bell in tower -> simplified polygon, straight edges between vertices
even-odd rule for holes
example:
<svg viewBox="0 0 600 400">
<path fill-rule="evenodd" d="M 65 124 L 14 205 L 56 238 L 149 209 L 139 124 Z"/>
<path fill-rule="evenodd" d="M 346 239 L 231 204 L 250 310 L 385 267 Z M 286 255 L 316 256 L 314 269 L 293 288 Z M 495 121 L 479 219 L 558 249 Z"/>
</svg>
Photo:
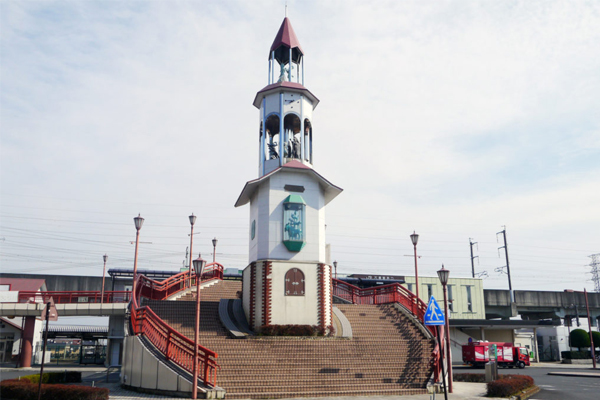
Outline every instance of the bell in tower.
<svg viewBox="0 0 600 400">
<path fill-rule="evenodd" d="M 243 271 L 243 308 L 250 325 L 254 330 L 266 325 L 317 325 L 325 328 L 331 324 L 331 267 L 327 257 L 325 235 L 325 206 L 343 191 L 313 170 L 313 140 L 312 121 L 313 111 L 319 101 L 303 84 L 304 54 L 290 22 L 286 16 L 269 51 L 269 70 L 268 85 L 257 93 L 253 103 L 260 111 L 259 178 L 247 182 L 235 205 L 237 207 L 250 203 L 249 238 L 249 264 Z"/>
</svg>

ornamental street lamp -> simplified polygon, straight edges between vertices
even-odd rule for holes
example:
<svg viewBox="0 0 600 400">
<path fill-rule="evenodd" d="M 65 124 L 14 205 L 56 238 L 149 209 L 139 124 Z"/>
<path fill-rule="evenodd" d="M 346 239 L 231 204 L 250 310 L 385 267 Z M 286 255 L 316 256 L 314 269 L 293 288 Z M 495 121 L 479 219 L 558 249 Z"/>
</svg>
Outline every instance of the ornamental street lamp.
<svg viewBox="0 0 600 400">
<path fill-rule="evenodd" d="M 135 248 L 134 267 L 133 276 L 132 291 L 132 295 L 135 296 L 137 272 L 138 251 L 139 239 L 139 233 L 144 221 L 144 218 L 142 218 L 139 213 L 138 216 L 134 218 L 134 222 L 136 230 L 136 243 Z"/>
<path fill-rule="evenodd" d="M 415 273 L 415 278 L 416 292 L 417 302 L 420 297 L 419 296 L 419 285 L 418 276 L 417 255 L 417 242 L 418 244 L 419 235 L 414 231 L 413 230 L 413 234 L 410 235 L 410 237 L 414 247 L 414 251 Z"/>
<path fill-rule="evenodd" d="M 194 268 L 196 276 L 196 289 L 197 293 L 196 304 L 195 332 L 194 339 L 194 357 L 193 376 L 192 399 L 197 399 L 198 374 L 199 360 L 198 350 L 199 342 L 199 333 L 200 311 L 200 286 L 201 276 L 203 271 L 206 264 L 206 260 L 202 259 L 199 253 L 199 257 L 193 261 Z"/>
<path fill-rule="evenodd" d="M 449 312 L 447 290 L 447 285 L 450 271 L 444 268 L 444 265 L 442 265 L 442 269 L 437 271 L 438 276 L 443 288 L 444 302 L 444 312 L 446 319 L 445 327 L 446 357 L 448 368 L 448 383 L 449 393 L 453 393 L 452 361 L 450 345 L 449 320 Z"/>
<path fill-rule="evenodd" d="M 216 248 L 218 241 L 216 237 L 212 239 L 213 249 L 213 263 L 215 263 L 216 257 Z"/>
<path fill-rule="evenodd" d="M 193 230 L 195 222 L 197 217 L 192 213 L 189 217 L 190 224 L 191 224 L 190 245 L 190 251 L 189 268 L 189 272 L 188 276 L 190 284 L 191 286 L 192 274 L 192 261 L 193 247 L 192 249 L 193 243 Z"/>
<path fill-rule="evenodd" d="M 101 292 L 101 304 L 103 304 L 104 294 L 105 281 L 106 265 L 107 260 L 108 256 L 105 254 L 103 257 L 104 264 L 103 271 L 102 289 Z"/>
<path fill-rule="evenodd" d="M 337 268 L 338 262 L 336 261 L 333 262 L 335 274 L 335 279 L 337 279 Z"/>
</svg>

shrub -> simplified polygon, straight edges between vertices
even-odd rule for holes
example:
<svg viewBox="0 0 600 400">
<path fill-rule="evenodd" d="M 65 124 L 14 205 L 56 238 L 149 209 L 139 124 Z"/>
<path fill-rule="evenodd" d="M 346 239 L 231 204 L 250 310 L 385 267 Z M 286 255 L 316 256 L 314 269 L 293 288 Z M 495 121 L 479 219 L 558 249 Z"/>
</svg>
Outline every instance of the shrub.
<svg viewBox="0 0 600 400">
<path fill-rule="evenodd" d="M 487 397 L 508 397 L 534 385 L 534 380 L 530 376 L 520 375 L 503 375 L 500 379 L 487 383 Z"/>
<path fill-rule="evenodd" d="M 592 331 L 592 336 L 595 348 L 596 348 L 600 347 L 600 332 L 596 331 Z M 591 346 L 591 343 L 590 344 Z"/>
<path fill-rule="evenodd" d="M 54 372 L 44 373 L 42 379 L 42 384 L 68 383 L 77 383 L 81 382 L 81 372 L 75 371 L 66 371 L 62 372 Z M 32 383 L 39 383 L 40 374 L 35 374 L 33 375 L 22 376 L 21 379 L 25 379 Z"/>
<path fill-rule="evenodd" d="M 459 373 L 461 374 L 453 374 L 453 380 L 459 382 L 469 382 L 484 383 L 485 381 L 485 374 L 484 374 Z"/>
<path fill-rule="evenodd" d="M 590 347 L 590 338 L 588 332 L 582 329 L 576 329 L 571 331 L 570 338 L 570 342 L 572 347 L 577 347 L 581 351 L 582 348 Z"/>
<path fill-rule="evenodd" d="M 315 325 L 314 326 L 308 325 L 264 325 L 259 328 L 259 335 L 262 336 L 324 336 L 333 334 L 333 327 L 331 326 L 325 328 Z"/>
<path fill-rule="evenodd" d="M 562 351 L 561 354 L 562 359 L 591 359 L 591 352 L 589 351 Z"/>
<path fill-rule="evenodd" d="M 105 388 L 99 388 L 73 385 L 51 384 L 42 384 L 42 400 L 109 400 L 109 390 Z M 13 379 L 0 382 L 0 398 L 4 399 L 21 400 L 37 400 L 38 394 L 38 384 L 31 383 L 28 379 L 17 380 Z"/>
</svg>

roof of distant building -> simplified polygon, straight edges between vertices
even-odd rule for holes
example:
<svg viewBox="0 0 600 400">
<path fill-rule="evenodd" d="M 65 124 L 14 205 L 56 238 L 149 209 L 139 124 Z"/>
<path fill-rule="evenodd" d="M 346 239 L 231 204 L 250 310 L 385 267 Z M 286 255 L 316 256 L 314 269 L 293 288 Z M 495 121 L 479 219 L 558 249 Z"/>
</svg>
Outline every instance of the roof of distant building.
<svg viewBox="0 0 600 400">
<path fill-rule="evenodd" d="M 98 326 L 76 325 L 49 325 L 48 330 L 49 332 L 58 333 L 68 333 L 72 332 L 87 333 L 108 333 L 108 326 Z"/>
<path fill-rule="evenodd" d="M 6 323 L 6 324 L 10 325 L 20 331 L 22 330 L 20 326 L 12 322 L 5 318 L 1 317 L 0 316 L 0 321 L 1 319 L 2 323 Z"/>
<path fill-rule="evenodd" d="M 45 279 L 36 279 L 16 278 L 0 277 L 0 285 L 9 285 L 9 291 L 37 291 L 41 290 L 45 292 L 46 288 Z"/>
</svg>

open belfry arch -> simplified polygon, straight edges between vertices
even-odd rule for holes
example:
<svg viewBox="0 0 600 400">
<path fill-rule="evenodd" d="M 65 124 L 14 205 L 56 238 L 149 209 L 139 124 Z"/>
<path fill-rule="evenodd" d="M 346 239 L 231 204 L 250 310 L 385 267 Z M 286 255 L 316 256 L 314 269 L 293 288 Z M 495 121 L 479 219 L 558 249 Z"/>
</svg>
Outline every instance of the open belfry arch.
<svg viewBox="0 0 600 400">
<path fill-rule="evenodd" d="M 325 234 L 325 206 L 343 191 L 313 169 L 313 112 L 320 100 L 304 86 L 304 53 L 287 16 L 283 21 L 269 52 L 268 59 L 269 72 L 267 85 L 257 93 L 253 103 L 258 110 L 260 120 L 258 178 L 247 182 L 235 204 L 236 208 L 250 203 L 249 233 L 249 264 L 243 272 L 243 308 L 250 326 L 256 330 L 265 325 L 317 325 L 323 328 L 330 326 L 332 321 L 331 286 L 331 266 L 327 264 Z"/>
</svg>

